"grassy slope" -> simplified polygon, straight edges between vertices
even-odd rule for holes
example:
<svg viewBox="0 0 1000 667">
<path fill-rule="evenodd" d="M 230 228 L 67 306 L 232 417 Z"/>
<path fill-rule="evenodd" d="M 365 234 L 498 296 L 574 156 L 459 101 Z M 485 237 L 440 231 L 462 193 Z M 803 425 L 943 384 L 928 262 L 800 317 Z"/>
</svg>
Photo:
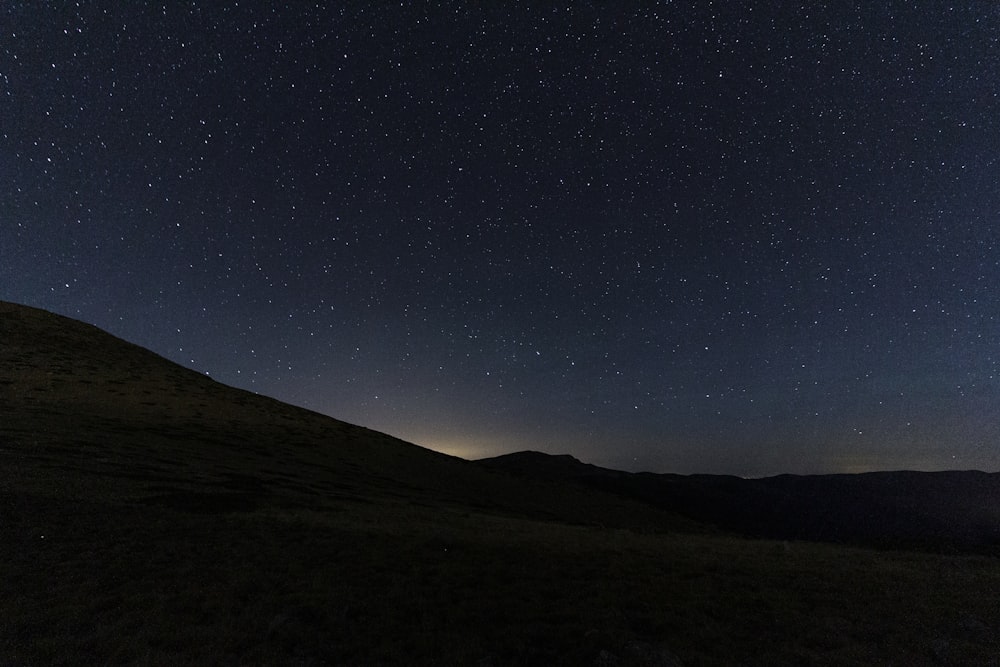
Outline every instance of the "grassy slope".
<svg viewBox="0 0 1000 667">
<path fill-rule="evenodd" d="M 360 428 L 220 385 L 84 325 L 38 311 L 0 304 L 0 664 L 118 663 L 189 664 L 608 664 L 669 664 L 663 644 L 686 664 L 986 664 L 1000 649 L 1000 567 L 993 559 L 887 552 L 746 540 L 700 532 L 689 523 L 610 496 L 509 477 Z"/>
</svg>

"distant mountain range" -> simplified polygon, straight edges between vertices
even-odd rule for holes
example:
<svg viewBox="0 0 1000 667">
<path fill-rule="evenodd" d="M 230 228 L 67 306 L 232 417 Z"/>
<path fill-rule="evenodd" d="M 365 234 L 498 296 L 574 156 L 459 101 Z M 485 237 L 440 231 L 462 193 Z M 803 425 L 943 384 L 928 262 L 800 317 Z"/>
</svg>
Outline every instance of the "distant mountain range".
<svg viewBox="0 0 1000 667">
<path fill-rule="evenodd" d="M 567 455 L 553 455 L 537 452 L 521 452 L 478 461 L 483 466 L 533 479 L 569 482 L 588 488 L 608 492 L 746 536 L 788 540 L 808 540 L 884 547 L 941 550 L 972 550 L 1000 554 L 1000 474 L 974 471 L 922 472 L 904 471 L 802 476 L 784 475 L 759 479 L 745 479 L 733 476 L 630 473 L 589 465 Z"/>
</svg>

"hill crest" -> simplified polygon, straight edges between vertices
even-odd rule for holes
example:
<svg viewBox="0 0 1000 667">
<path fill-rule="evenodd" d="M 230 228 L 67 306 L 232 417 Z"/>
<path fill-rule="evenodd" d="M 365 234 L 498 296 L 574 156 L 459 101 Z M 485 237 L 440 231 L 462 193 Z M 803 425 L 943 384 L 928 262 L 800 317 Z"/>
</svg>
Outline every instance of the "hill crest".
<svg viewBox="0 0 1000 667">
<path fill-rule="evenodd" d="M 572 522 L 612 524 L 620 520 L 652 528 L 691 524 L 658 510 L 615 497 L 539 480 L 520 479 L 359 426 L 223 384 L 83 322 L 27 306 L 0 301 L 0 462 L 18 472 L 19 488 L 36 493 L 109 498 L 141 503 L 160 502 L 185 510 L 240 508 L 249 510 L 274 504 L 309 508 L 342 502 L 414 503 Z"/>
</svg>

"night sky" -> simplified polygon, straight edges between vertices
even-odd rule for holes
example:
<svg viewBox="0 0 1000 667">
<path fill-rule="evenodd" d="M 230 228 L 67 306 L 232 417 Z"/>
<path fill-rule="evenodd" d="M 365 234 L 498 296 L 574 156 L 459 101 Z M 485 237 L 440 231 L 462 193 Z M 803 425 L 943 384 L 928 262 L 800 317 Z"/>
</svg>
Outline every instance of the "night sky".
<svg viewBox="0 0 1000 667">
<path fill-rule="evenodd" d="M 0 5 L 0 297 L 82 319 L 220 380 L 468 459 L 533 448 L 619 469 L 756 475 L 903 469 L 1000 469 L 1000 5 L 990 0 L 961 2 L 747 2 L 648 3 L 430 3 L 361 3 L 181 2 L 5 2 Z"/>
</svg>

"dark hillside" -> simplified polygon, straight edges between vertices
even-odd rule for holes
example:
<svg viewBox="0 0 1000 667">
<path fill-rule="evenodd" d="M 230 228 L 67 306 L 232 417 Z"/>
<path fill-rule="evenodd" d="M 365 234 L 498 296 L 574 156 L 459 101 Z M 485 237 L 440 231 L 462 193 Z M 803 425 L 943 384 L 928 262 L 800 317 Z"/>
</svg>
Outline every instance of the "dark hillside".
<svg viewBox="0 0 1000 667">
<path fill-rule="evenodd" d="M 1000 568 L 994 558 L 888 552 L 815 544 L 786 545 L 719 533 L 662 507 L 730 509 L 743 481 L 724 479 L 715 487 L 665 485 L 660 476 L 633 476 L 582 464 L 568 457 L 522 456 L 518 473 L 438 454 L 400 440 L 224 385 L 82 323 L 23 306 L 0 305 L 0 665 L 465 665 L 664 666 L 733 665 L 987 665 L 1000 651 Z"/>
<path fill-rule="evenodd" d="M 124 499 L 149 504 L 159 503 L 205 512 L 273 504 L 311 507 L 343 498 L 451 505 L 582 523 L 614 522 L 624 517 L 648 528 L 689 524 L 640 507 L 611 498 L 593 502 L 591 496 L 571 487 L 554 494 L 549 483 L 523 479 L 512 489 L 512 479 L 457 458 L 440 454 L 377 432 L 221 384 L 87 324 L 28 307 L 0 302 L 0 463 L 18 479 L 18 489 L 65 495 Z"/>
</svg>

